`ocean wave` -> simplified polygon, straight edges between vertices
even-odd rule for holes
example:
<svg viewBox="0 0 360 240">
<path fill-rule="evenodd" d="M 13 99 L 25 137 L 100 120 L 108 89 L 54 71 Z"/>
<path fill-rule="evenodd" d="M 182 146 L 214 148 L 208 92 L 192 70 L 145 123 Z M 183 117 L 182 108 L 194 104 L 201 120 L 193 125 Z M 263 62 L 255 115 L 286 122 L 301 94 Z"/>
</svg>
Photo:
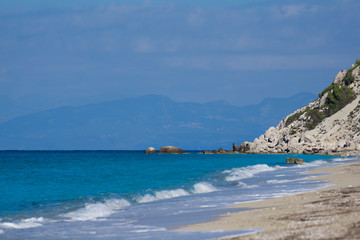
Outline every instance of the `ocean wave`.
<svg viewBox="0 0 360 240">
<path fill-rule="evenodd" d="M 200 193 L 207 193 L 217 191 L 219 190 L 211 184 L 206 182 L 202 182 L 194 184 L 193 189 L 194 187 L 193 193 L 197 194 Z"/>
<path fill-rule="evenodd" d="M 235 181 L 248 178 L 252 178 L 256 174 L 264 172 L 273 171 L 277 169 L 276 167 L 271 167 L 265 164 L 257 164 L 259 165 L 247 166 L 249 167 L 234 168 L 230 170 L 227 170 L 223 171 L 223 173 L 229 175 L 225 178 L 226 180 L 227 181 Z"/>
<path fill-rule="evenodd" d="M 4 234 L 5 232 L 4 231 L 0 229 L 0 234 Z"/>
<path fill-rule="evenodd" d="M 173 198 L 183 196 L 189 195 L 190 193 L 180 188 L 181 189 L 172 190 L 168 190 L 158 191 L 154 192 L 154 195 L 148 194 L 141 196 L 137 199 L 137 202 L 142 203 L 150 202 L 160 200 Z"/>
<path fill-rule="evenodd" d="M 187 191 L 181 188 L 173 190 L 169 190 L 155 191 L 154 194 L 147 194 L 143 196 L 136 197 L 136 201 L 140 203 L 152 202 L 154 201 L 173 198 L 190 195 L 191 193 L 196 194 L 207 193 L 217 191 L 219 190 L 211 184 L 206 182 L 201 182 L 193 185 L 193 189 L 188 191 Z"/>
<path fill-rule="evenodd" d="M 63 215 L 63 217 L 68 218 L 72 221 L 81 221 L 98 220 L 98 218 L 101 218 L 109 216 L 117 210 L 125 208 L 131 205 L 127 200 L 123 199 L 110 199 L 108 200 L 107 200 L 103 203 L 91 203 L 85 204 L 85 207 L 80 209 Z"/>
<path fill-rule="evenodd" d="M 42 223 L 46 220 L 42 217 L 38 218 L 32 218 L 24 219 L 19 221 L 13 222 L 6 222 L 0 223 L 0 227 L 4 228 L 13 229 L 22 229 L 38 227 L 42 226 Z"/>
<path fill-rule="evenodd" d="M 321 166 L 325 164 L 328 164 L 328 162 L 323 160 L 315 160 L 317 161 L 307 162 L 306 162 L 302 164 L 297 164 L 293 167 L 301 168 L 310 167 L 314 167 Z"/>
</svg>

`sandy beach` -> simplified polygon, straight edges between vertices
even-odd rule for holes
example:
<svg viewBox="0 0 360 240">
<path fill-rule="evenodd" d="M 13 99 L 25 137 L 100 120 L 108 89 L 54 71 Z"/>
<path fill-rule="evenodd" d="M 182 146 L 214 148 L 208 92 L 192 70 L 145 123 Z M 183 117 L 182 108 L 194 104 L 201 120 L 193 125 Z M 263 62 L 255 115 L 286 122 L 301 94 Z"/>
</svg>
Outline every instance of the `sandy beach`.
<svg viewBox="0 0 360 240">
<path fill-rule="evenodd" d="M 249 208 L 249 210 L 226 214 L 222 216 L 218 220 L 211 222 L 192 225 L 181 228 L 181 230 L 211 231 L 218 230 L 230 231 L 250 229 L 258 229 L 263 231 L 258 233 L 249 235 L 233 237 L 228 239 L 335 239 L 360 239 L 360 161 L 347 163 L 340 166 L 318 169 L 303 174 L 327 174 L 308 180 L 322 180 L 329 181 L 328 186 L 312 192 L 289 196 L 253 202 L 237 204 L 233 207 L 242 208 Z"/>
</svg>

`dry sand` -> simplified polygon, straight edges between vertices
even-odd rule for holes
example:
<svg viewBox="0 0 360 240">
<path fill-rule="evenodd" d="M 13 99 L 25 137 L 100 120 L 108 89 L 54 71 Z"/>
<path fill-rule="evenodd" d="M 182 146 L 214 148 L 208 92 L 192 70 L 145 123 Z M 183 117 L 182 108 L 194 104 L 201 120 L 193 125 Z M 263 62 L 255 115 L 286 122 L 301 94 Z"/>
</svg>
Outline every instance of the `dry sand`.
<svg viewBox="0 0 360 240">
<path fill-rule="evenodd" d="M 329 175 L 313 178 L 315 180 L 327 180 L 331 186 L 313 192 L 289 196 L 254 202 L 237 204 L 235 207 L 244 208 L 250 208 L 249 210 L 225 214 L 218 220 L 212 222 L 193 225 L 184 227 L 180 230 L 198 230 L 196 231 L 219 230 L 232 231 L 250 229 L 262 229 L 263 231 L 258 233 L 244 236 L 229 238 L 234 240 L 237 239 L 360 239 L 360 161 L 329 168 L 318 169 L 308 173 L 329 173 Z"/>
</svg>

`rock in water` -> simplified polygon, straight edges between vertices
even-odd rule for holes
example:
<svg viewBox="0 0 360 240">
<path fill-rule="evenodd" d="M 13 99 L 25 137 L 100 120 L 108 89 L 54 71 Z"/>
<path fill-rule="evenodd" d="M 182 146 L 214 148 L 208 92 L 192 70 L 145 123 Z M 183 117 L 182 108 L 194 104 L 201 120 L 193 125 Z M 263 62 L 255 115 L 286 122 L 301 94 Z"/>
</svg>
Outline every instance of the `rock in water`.
<svg viewBox="0 0 360 240">
<path fill-rule="evenodd" d="M 207 151 L 203 151 L 203 154 L 214 154 L 214 152 L 213 151 L 205 150 Z"/>
<path fill-rule="evenodd" d="M 145 153 L 148 154 L 152 154 L 156 153 L 156 149 L 152 147 L 148 147 L 150 148 L 146 149 Z"/>
<path fill-rule="evenodd" d="M 235 152 L 239 152 L 240 148 L 241 147 L 237 146 L 234 142 L 232 146 L 233 148 L 234 153 Z"/>
<path fill-rule="evenodd" d="M 287 158 L 286 161 L 288 163 L 297 164 L 301 164 L 306 162 L 302 159 L 298 158 Z"/>
<path fill-rule="evenodd" d="M 184 153 L 184 150 L 181 149 L 173 146 L 164 146 L 166 147 L 161 147 L 159 151 L 159 154 L 168 153 L 175 154 L 179 154 Z"/>
</svg>

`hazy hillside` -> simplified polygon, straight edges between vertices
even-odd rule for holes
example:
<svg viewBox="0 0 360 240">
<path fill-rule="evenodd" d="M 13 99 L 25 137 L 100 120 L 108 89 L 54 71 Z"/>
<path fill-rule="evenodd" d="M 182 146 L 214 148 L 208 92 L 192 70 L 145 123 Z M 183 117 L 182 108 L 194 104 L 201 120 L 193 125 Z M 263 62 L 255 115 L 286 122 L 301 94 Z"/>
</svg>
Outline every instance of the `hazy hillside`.
<svg viewBox="0 0 360 240">
<path fill-rule="evenodd" d="M 255 137 L 288 114 L 295 108 L 299 108 L 317 97 L 312 93 L 302 93 L 286 99 L 267 99 L 259 104 L 243 107 L 234 106 L 222 101 L 212 102 L 204 104 L 192 103 L 180 103 L 163 96 L 155 95 L 148 95 L 136 98 L 132 98 L 86 105 L 78 107 L 64 107 L 22 116 L 0 124 L 0 149 L 39 149 L 43 150 L 58 149 L 130 149 L 144 149 L 150 146 L 158 147 L 166 145 L 174 145 L 187 149 L 209 149 L 221 147 L 229 148 L 234 140 L 241 141 Z"/>
</svg>

